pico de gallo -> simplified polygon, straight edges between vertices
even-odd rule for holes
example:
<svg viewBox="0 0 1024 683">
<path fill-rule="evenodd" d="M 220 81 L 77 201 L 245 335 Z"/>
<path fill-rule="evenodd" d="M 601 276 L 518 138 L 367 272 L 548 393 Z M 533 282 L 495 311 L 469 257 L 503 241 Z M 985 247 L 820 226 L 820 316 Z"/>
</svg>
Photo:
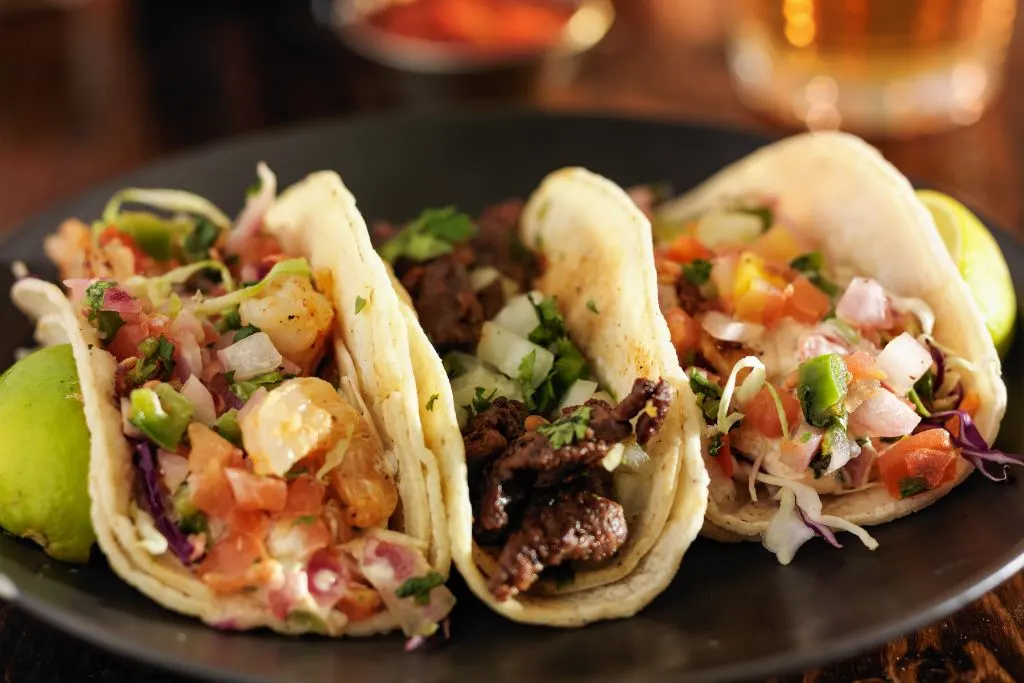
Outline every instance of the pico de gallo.
<svg viewBox="0 0 1024 683">
<path fill-rule="evenodd" d="M 352 381 L 335 370 L 332 331 L 336 312 L 326 292 L 332 273 L 313 273 L 306 259 L 290 257 L 263 227 L 263 217 L 276 197 L 276 177 L 260 163 L 257 185 L 251 188 L 243 211 L 234 223 L 204 198 L 183 191 L 127 189 L 115 195 L 95 224 L 67 220 L 44 246 L 59 269 L 71 300 L 117 362 L 114 391 L 121 407 L 123 431 L 133 452 L 135 483 L 131 512 L 143 549 L 154 556 L 171 554 L 217 595 L 252 594 L 277 618 L 333 635 L 351 624 L 388 611 L 415 643 L 434 633 L 455 602 L 441 575 L 428 564 L 422 542 L 387 528 L 399 504 L 396 457 L 385 448 Z"/>
<path fill-rule="evenodd" d="M 817 535 L 839 548 L 834 530 L 853 532 L 870 549 L 878 544 L 865 530 L 843 518 L 823 513 L 821 496 L 836 496 L 881 487 L 896 501 L 913 497 L 955 481 L 960 458 L 967 459 L 990 479 L 1005 479 L 1004 464 L 1022 463 L 1020 457 L 992 449 L 972 421 L 982 398 L 962 380 L 973 368 L 933 338 L 934 314 L 923 300 L 895 296 L 874 279 L 848 272 L 799 239 L 787 225 L 776 202 L 756 197 L 716 208 L 682 223 L 659 222 L 651 189 L 634 189 L 633 198 L 652 219 L 661 238 L 655 251 L 660 306 L 705 421 L 703 445 L 710 466 L 748 492 L 752 503 L 766 497 L 779 503 L 762 541 L 785 565 L 803 543 Z"/>
</svg>

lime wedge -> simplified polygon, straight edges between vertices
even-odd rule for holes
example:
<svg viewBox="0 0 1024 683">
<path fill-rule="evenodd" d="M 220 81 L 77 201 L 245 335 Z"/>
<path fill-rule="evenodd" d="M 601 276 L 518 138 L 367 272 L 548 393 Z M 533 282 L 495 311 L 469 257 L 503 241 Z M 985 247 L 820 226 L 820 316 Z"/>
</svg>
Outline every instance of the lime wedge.
<svg viewBox="0 0 1024 683">
<path fill-rule="evenodd" d="M 994 343 L 1001 356 L 1005 355 L 1013 339 L 1017 312 L 1017 301 L 1009 269 L 997 243 L 981 221 L 962 204 L 949 196 L 930 190 L 919 190 L 917 195 L 931 213 L 937 228 L 981 312 Z"/>
</svg>

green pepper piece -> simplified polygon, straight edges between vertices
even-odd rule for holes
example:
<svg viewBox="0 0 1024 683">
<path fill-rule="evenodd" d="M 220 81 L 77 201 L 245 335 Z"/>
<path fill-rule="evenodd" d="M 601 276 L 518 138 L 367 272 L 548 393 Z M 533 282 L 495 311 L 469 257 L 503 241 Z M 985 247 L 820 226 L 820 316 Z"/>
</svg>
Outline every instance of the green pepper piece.
<svg viewBox="0 0 1024 683">
<path fill-rule="evenodd" d="M 177 236 L 186 232 L 189 228 L 189 222 L 181 220 L 169 220 L 148 212 L 123 212 L 118 216 L 116 225 L 118 230 L 130 236 L 139 248 L 148 255 L 159 261 L 166 261 L 171 259 L 173 254 L 173 247 Z"/>
<path fill-rule="evenodd" d="M 204 533 L 208 530 L 208 521 L 206 515 L 197 508 L 192 501 L 190 487 L 185 482 L 172 497 L 172 502 L 175 514 L 177 515 L 179 528 L 187 534 Z"/>
<path fill-rule="evenodd" d="M 218 434 L 236 446 L 241 447 L 242 443 L 242 437 L 239 425 L 237 419 L 237 410 L 231 408 L 218 418 L 213 427 Z"/>
<path fill-rule="evenodd" d="M 799 366 L 799 383 L 797 387 L 797 395 L 800 401 L 806 421 L 815 427 L 826 427 L 833 419 L 843 414 L 842 402 L 846 398 L 849 375 L 844 362 L 838 354 L 825 354 L 806 361 Z"/>
<path fill-rule="evenodd" d="M 192 418 L 193 407 L 190 401 L 167 384 L 161 383 L 152 388 L 133 389 L 130 396 L 131 408 L 129 422 L 158 445 L 167 450 L 176 450 Z"/>
</svg>

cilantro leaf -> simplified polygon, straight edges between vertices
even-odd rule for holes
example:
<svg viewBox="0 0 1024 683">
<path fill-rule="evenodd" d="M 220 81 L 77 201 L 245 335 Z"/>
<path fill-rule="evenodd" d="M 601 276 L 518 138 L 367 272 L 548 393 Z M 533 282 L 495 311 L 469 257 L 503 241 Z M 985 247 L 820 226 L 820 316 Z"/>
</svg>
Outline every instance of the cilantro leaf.
<svg viewBox="0 0 1024 683">
<path fill-rule="evenodd" d="M 762 232 L 766 231 L 771 228 L 774 222 L 774 213 L 771 207 L 765 206 L 751 206 L 738 208 L 739 212 L 755 216 L 761 219 L 763 227 Z"/>
<path fill-rule="evenodd" d="M 261 331 L 258 327 L 250 324 L 239 328 L 235 333 L 232 341 L 236 343 Z"/>
<path fill-rule="evenodd" d="M 716 458 L 721 452 L 724 445 L 724 440 L 723 435 L 719 432 L 715 432 L 711 438 L 708 448 L 708 454 Z"/>
<path fill-rule="evenodd" d="M 790 267 L 804 274 L 811 283 L 830 296 L 836 296 L 839 292 L 839 288 L 837 285 L 826 278 L 820 272 L 824 266 L 824 260 L 820 252 L 814 251 L 799 256 L 793 259 L 790 263 Z"/>
<path fill-rule="evenodd" d="M 518 370 L 518 379 L 524 388 L 524 395 L 533 389 L 533 377 L 535 366 L 537 351 L 534 349 L 527 354 L 523 356 L 520 362 Z"/>
<path fill-rule="evenodd" d="M 536 304 L 530 296 L 530 301 L 539 319 L 540 323 L 528 336 L 529 341 L 541 346 L 546 346 L 556 341 L 560 338 L 566 336 L 566 331 L 564 319 L 558 308 L 556 299 L 552 297 L 546 298 Z"/>
<path fill-rule="evenodd" d="M 136 359 L 135 365 L 126 373 L 125 378 L 129 389 L 133 389 L 141 386 L 147 382 L 153 380 L 165 381 L 169 380 L 175 367 L 173 356 L 175 345 L 161 335 L 159 338 L 149 337 L 138 344 L 139 355 Z"/>
<path fill-rule="evenodd" d="M 398 259 L 403 258 L 416 262 L 423 262 L 452 252 L 454 245 L 469 239 L 476 234 L 476 227 L 468 215 L 458 212 L 454 206 L 437 209 L 427 208 L 413 221 L 404 227 L 399 233 L 389 240 L 378 250 L 381 256 L 390 263 L 395 263 Z"/>
<path fill-rule="evenodd" d="M 238 308 L 237 306 L 225 312 L 215 325 L 217 332 L 223 333 L 241 328 L 242 324 Z"/>
<path fill-rule="evenodd" d="M 568 415 L 560 418 L 554 422 L 538 427 L 537 432 L 547 437 L 553 448 L 557 449 L 570 445 L 576 440 L 585 438 L 588 430 L 591 416 L 591 408 L 587 406 L 581 406 Z"/>
<path fill-rule="evenodd" d="M 355 300 L 355 305 L 354 310 L 355 314 L 359 314 L 365 307 L 367 303 L 367 300 L 360 296 L 357 296 Z"/>
<path fill-rule="evenodd" d="M 435 588 L 443 584 L 444 580 L 441 574 L 435 571 L 431 571 L 422 576 L 414 577 L 409 578 L 394 591 L 397 598 L 413 598 L 416 604 L 420 606 L 426 606 L 430 604 L 430 592 Z"/>
<path fill-rule="evenodd" d="M 928 490 L 928 485 L 923 477 L 908 477 L 901 479 L 898 483 L 898 487 L 901 499 L 913 496 Z"/>
<path fill-rule="evenodd" d="M 691 262 L 682 266 L 682 272 L 687 281 L 697 286 L 703 285 L 709 280 L 712 268 L 712 264 L 708 261 L 703 259 L 696 259 Z"/>
<path fill-rule="evenodd" d="M 439 394 L 435 393 L 430 396 L 430 397 L 426 405 L 426 409 L 432 412 L 436 401 L 439 397 Z"/>
<path fill-rule="evenodd" d="M 592 312 L 599 315 L 599 311 L 593 299 L 589 299 L 586 303 L 587 308 Z"/>
<path fill-rule="evenodd" d="M 124 322 L 119 313 L 112 311 L 102 310 L 103 304 L 107 291 L 117 286 L 115 282 L 110 280 L 97 280 L 86 289 L 85 302 L 88 311 L 87 316 L 88 321 L 94 324 L 100 334 L 101 338 L 107 341 L 111 341 Z"/>
<path fill-rule="evenodd" d="M 205 218 L 198 217 L 194 229 L 185 237 L 182 243 L 182 252 L 189 262 L 201 261 L 209 258 L 209 252 L 219 237 L 221 231 L 213 223 Z"/>
</svg>

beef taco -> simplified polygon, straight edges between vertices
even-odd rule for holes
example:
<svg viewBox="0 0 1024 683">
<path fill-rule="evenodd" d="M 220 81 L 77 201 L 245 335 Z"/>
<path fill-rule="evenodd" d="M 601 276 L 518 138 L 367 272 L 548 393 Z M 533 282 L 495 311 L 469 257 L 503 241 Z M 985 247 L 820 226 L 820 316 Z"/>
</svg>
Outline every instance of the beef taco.
<svg viewBox="0 0 1024 683">
<path fill-rule="evenodd" d="M 661 309 L 704 416 L 704 458 L 711 477 L 706 533 L 717 538 L 760 540 L 786 564 L 803 542 L 817 536 L 838 547 L 837 531 L 853 532 L 869 549 L 878 545 L 862 526 L 882 523 L 916 511 L 944 496 L 976 467 L 991 478 L 1005 477 L 1002 465 L 1021 460 L 992 448 L 1007 403 L 999 359 L 980 313 L 932 221 L 907 179 L 863 141 L 841 133 L 804 134 L 770 145 L 724 169 L 691 192 L 651 210 L 660 232 L 656 254 Z"/>
<path fill-rule="evenodd" d="M 415 403 L 405 399 L 403 379 L 367 358 L 367 349 L 349 342 L 379 323 L 375 315 L 347 318 L 339 312 L 354 303 L 347 293 L 367 288 L 366 274 L 334 259 L 335 236 L 362 222 L 351 203 L 325 203 L 318 175 L 276 195 L 276 177 L 261 163 L 259 181 L 235 223 L 202 197 L 181 191 L 128 189 L 117 194 L 92 226 L 71 219 L 46 241 L 46 250 L 59 267 L 67 292 L 33 277 L 20 280 L 11 292 L 16 305 L 37 319 L 41 343 L 71 342 L 91 441 L 89 484 L 92 522 L 102 551 L 120 577 L 165 607 L 228 630 L 267 627 L 280 632 L 366 635 L 400 628 L 418 641 L 434 632 L 455 603 L 444 583 L 449 571 L 449 544 L 436 462 L 425 445 Z"/>
<path fill-rule="evenodd" d="M 567 169 L 550 175 L 526 204 L 515 199 L 486 210 L 475 220 L 453 208 L 429 209 L 401 228 L 381 223 L 374 227 L 381 285 L 373 299 L 399 311 L 409 327 L 410 361 L 427 441 L 441 462 L 454 560 L 473 592 L 501 614 L 522 622 L 569 626 L 635 614 L 667 586 L 702 522 L 707 481 L 699 456 L 699 425 L 689 389 L 658 308 L 649 223 L 616 185 L 581 169 Z M 383 261 L 392 267 L 393 289 Z"/>
</svg>

